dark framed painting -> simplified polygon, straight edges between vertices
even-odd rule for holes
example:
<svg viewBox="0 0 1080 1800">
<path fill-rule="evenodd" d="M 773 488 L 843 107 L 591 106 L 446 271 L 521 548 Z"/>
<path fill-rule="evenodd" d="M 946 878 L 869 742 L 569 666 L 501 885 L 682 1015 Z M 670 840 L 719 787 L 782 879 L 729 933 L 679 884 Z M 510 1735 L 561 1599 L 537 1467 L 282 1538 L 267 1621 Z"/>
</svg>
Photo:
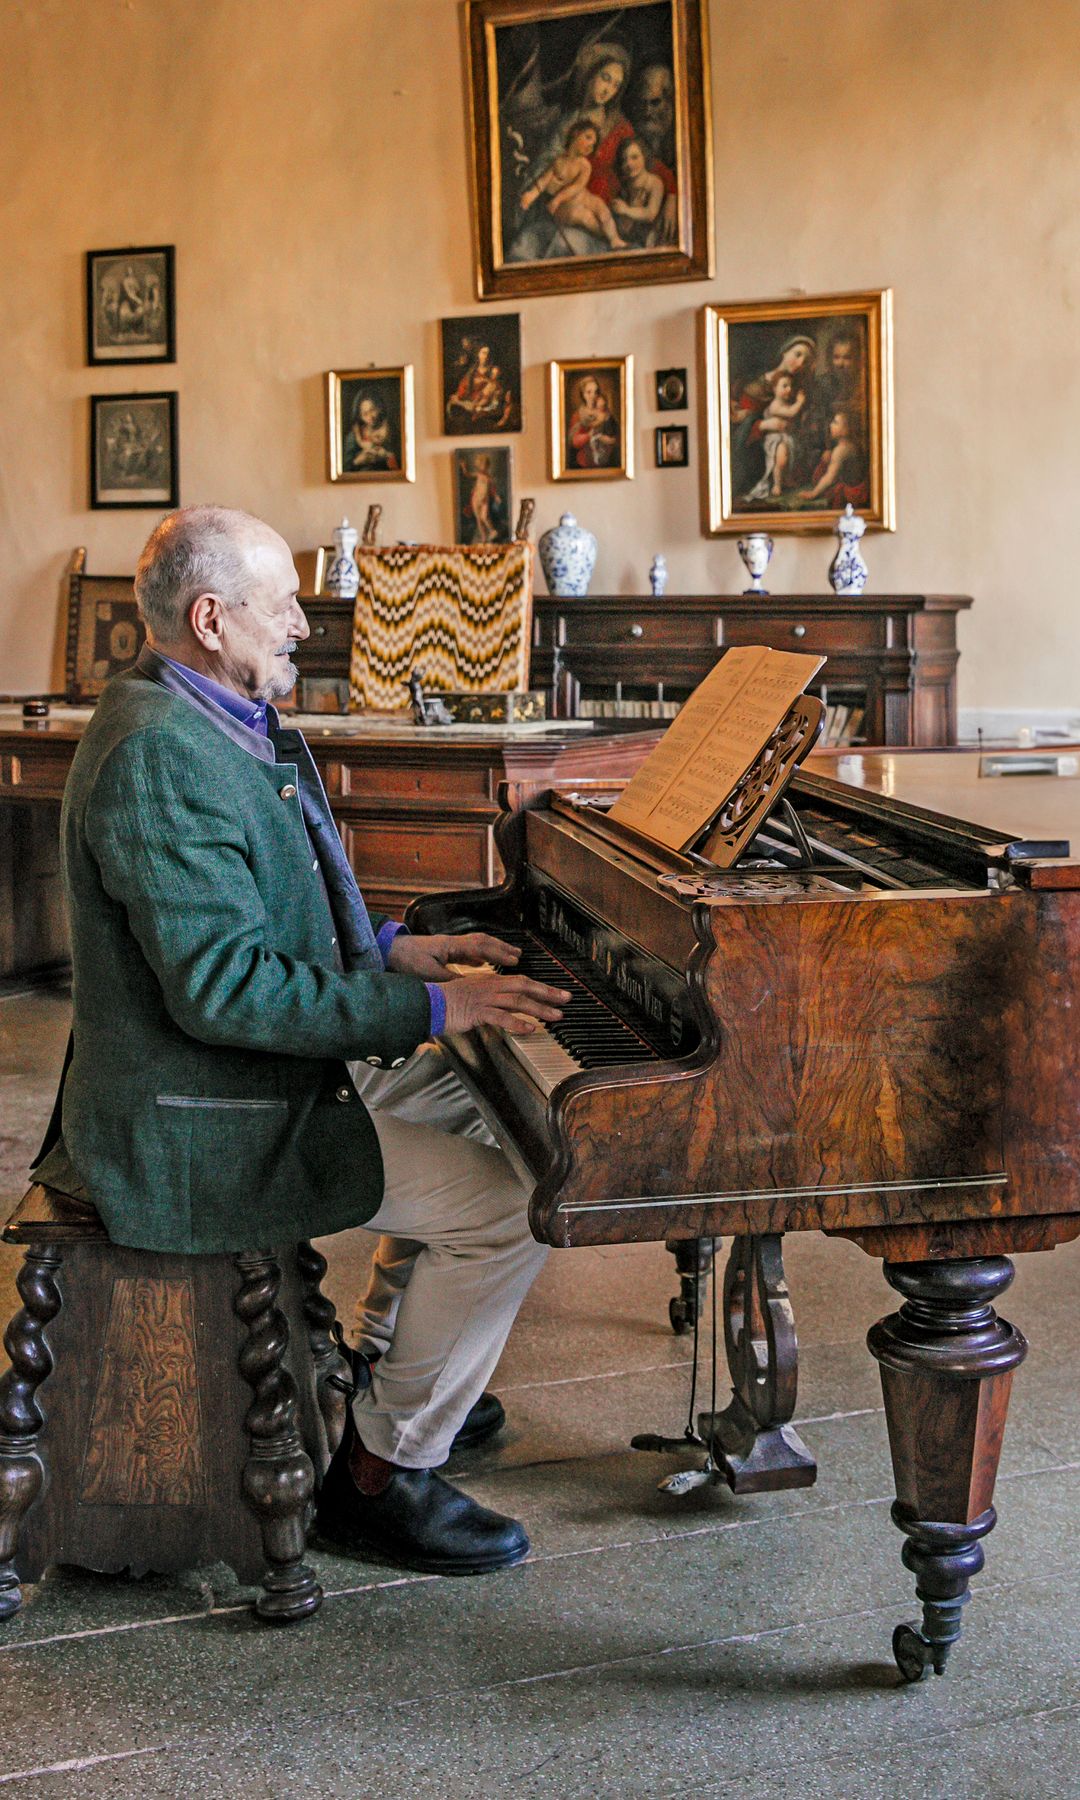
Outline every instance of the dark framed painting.
<svg viewBox="0 0 1080 1800">
<path fill-rule="evenodd" d="M 713 272 L 713 221 L 707 11 L 705 0 L 467 0 L 467 41 L 478 296 L 485 299 L 705 278 Z"/>
<path fill-rule="evenodd" d="M 97 700 L 109 678 L 133 665 L 147 635 L 138 611 L 131 577 L 89 576 L 84 573 L 85 552 L 80 551 L 69 579 L 65 668 L 67 699 L 77 702 Z"/>
<path fill-rule="evenodd" d="M 175 253 L 173 245 L 87 252 L 86 261 L 87 363 L 175 362 Z"/>
<path fill-rule="evenodd" d="M 553 480 L 632 478 L 634 471 L 633 394 L 633 356 L 553 362 L 549 365 L 551 474 Z"/>
<path fill-rule="evenodd" d="M 387 368 L 327 373 L 329 475 L 332 481 L 415 481 L 414 385 L 412 364 Z"/>
<path fill-rule="evenodd" d="M 169 392 L 91 395 L 90 400 L 90 506 L 95 509 L 122 508 L 168 509 L 179 505 L 178 436 L 178 394 Z"/>
<path fill-rule="evenodd" d="M 685 410 L 687 403 L 687 370 L 683 368 L 672 368 L 656 371 L 655 382 L 656 404 L 658 411 Z"/>
<path fill-rule="evenodd" d="M 452 452 L 455 514 L 455 543 L 468 546 L 511 542 L 513 538 L 512 521 L 512 453 L 509 446 L 484 446 L 458 449 Z"/>
<path fill-rule="evenodd" d="M 441 321 L 443 404 L 443 432 L 450 436 L 521 431 L 523 425 L 520 314 L 514 313 L 492 313 L 459 318 L 446 318 Z"/>
<path fill-rule="evenodd" d="M 657 468 L 686 467 L 689 461 L 689 435 L 687 425 L 661 426 L 655 429 L 655 453 Z"/>
<path fill-rule="evenodd" d="M 706 531 L 711 535 L 754 529 L 831 532 L 848 503 L 875 529 L 895 529 L 891 289 L 807 299 L 703 308 L 702 380 L 707 427 Z"/>
</svg>

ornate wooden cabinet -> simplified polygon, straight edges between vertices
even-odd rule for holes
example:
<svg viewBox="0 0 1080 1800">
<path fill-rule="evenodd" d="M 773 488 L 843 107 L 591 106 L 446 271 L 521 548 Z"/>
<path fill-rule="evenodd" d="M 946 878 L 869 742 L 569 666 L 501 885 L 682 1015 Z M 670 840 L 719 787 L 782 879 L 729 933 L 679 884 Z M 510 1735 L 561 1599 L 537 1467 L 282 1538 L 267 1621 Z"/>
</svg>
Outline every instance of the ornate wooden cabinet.
<svg viewBox="0 0 1080 1800">
<path fill-rule="evenodd" d="M 591 596 L 577 601 L 538 595 L 534 603 L 531 685 L 547 688 L 555 716 L 610 716 L 616 706 L 624 715 L 663 718 L 693 690 L 728 646 L 752 644 L 825 654 L 828 659 L 814 688 L 834 711 L 845 739 L 880 745 L 950 745 L 956 743 L 956 618 L 973 603 L 969 597 L 936 595 L 865 595 L 854 597 L 817 594 L 754 599 L 743 596 Z"/>
</svg>

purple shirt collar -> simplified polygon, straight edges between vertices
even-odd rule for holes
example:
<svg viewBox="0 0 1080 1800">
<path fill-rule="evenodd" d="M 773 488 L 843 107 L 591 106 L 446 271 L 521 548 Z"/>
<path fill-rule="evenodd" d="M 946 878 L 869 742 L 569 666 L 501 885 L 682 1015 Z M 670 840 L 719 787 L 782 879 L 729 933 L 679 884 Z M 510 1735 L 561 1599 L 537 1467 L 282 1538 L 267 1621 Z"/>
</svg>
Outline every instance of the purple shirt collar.
<svg viewBox="0 0 1080 1800">
<path fill-rule="evenodd" d="M 267 706 L 265 701 L 255 702 L 190 667 L 164 656 L 160 659 L 179 672 L 187 682 L 233 718 L 260 736 L 268 736 Z"/>
</svg>

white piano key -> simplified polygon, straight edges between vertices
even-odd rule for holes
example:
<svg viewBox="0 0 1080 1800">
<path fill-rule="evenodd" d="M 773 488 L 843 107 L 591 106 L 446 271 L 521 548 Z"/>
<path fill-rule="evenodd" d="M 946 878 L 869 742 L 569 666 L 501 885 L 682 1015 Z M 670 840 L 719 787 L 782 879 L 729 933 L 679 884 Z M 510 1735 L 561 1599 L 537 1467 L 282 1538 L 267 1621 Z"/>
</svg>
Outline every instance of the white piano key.
<svg viewBox="0 0 1080 1800">
<path fill-rule="evenodd" d="M 581 1072 L 583 1065 L 562 1047 L 548 1031 L 542 1027 L 525 1036 L 502 1034 L 507 1045 L 545 1096 L 549 1096 L 557 1085 L 568 1076 Z"/>
</svg>

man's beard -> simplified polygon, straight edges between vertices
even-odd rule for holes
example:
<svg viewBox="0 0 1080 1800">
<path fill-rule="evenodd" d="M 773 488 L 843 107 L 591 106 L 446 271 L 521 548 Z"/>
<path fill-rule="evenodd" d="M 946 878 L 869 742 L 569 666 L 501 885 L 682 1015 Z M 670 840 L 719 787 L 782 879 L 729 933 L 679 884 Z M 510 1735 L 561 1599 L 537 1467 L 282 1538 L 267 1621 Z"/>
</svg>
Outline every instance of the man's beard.
<svg viewBox="0 0 1080 1800">
<path fill-rule="evenodd" d="M 273 700 L 287 697 L 293 690 L 298 679 L 299 671 L 289 658 L 296 648 L 296 641 L 289 640 L 277 656 L 281 666 L 276 669 L 264 686 L 259 698 L 263 700 Z"/>
</svg>

